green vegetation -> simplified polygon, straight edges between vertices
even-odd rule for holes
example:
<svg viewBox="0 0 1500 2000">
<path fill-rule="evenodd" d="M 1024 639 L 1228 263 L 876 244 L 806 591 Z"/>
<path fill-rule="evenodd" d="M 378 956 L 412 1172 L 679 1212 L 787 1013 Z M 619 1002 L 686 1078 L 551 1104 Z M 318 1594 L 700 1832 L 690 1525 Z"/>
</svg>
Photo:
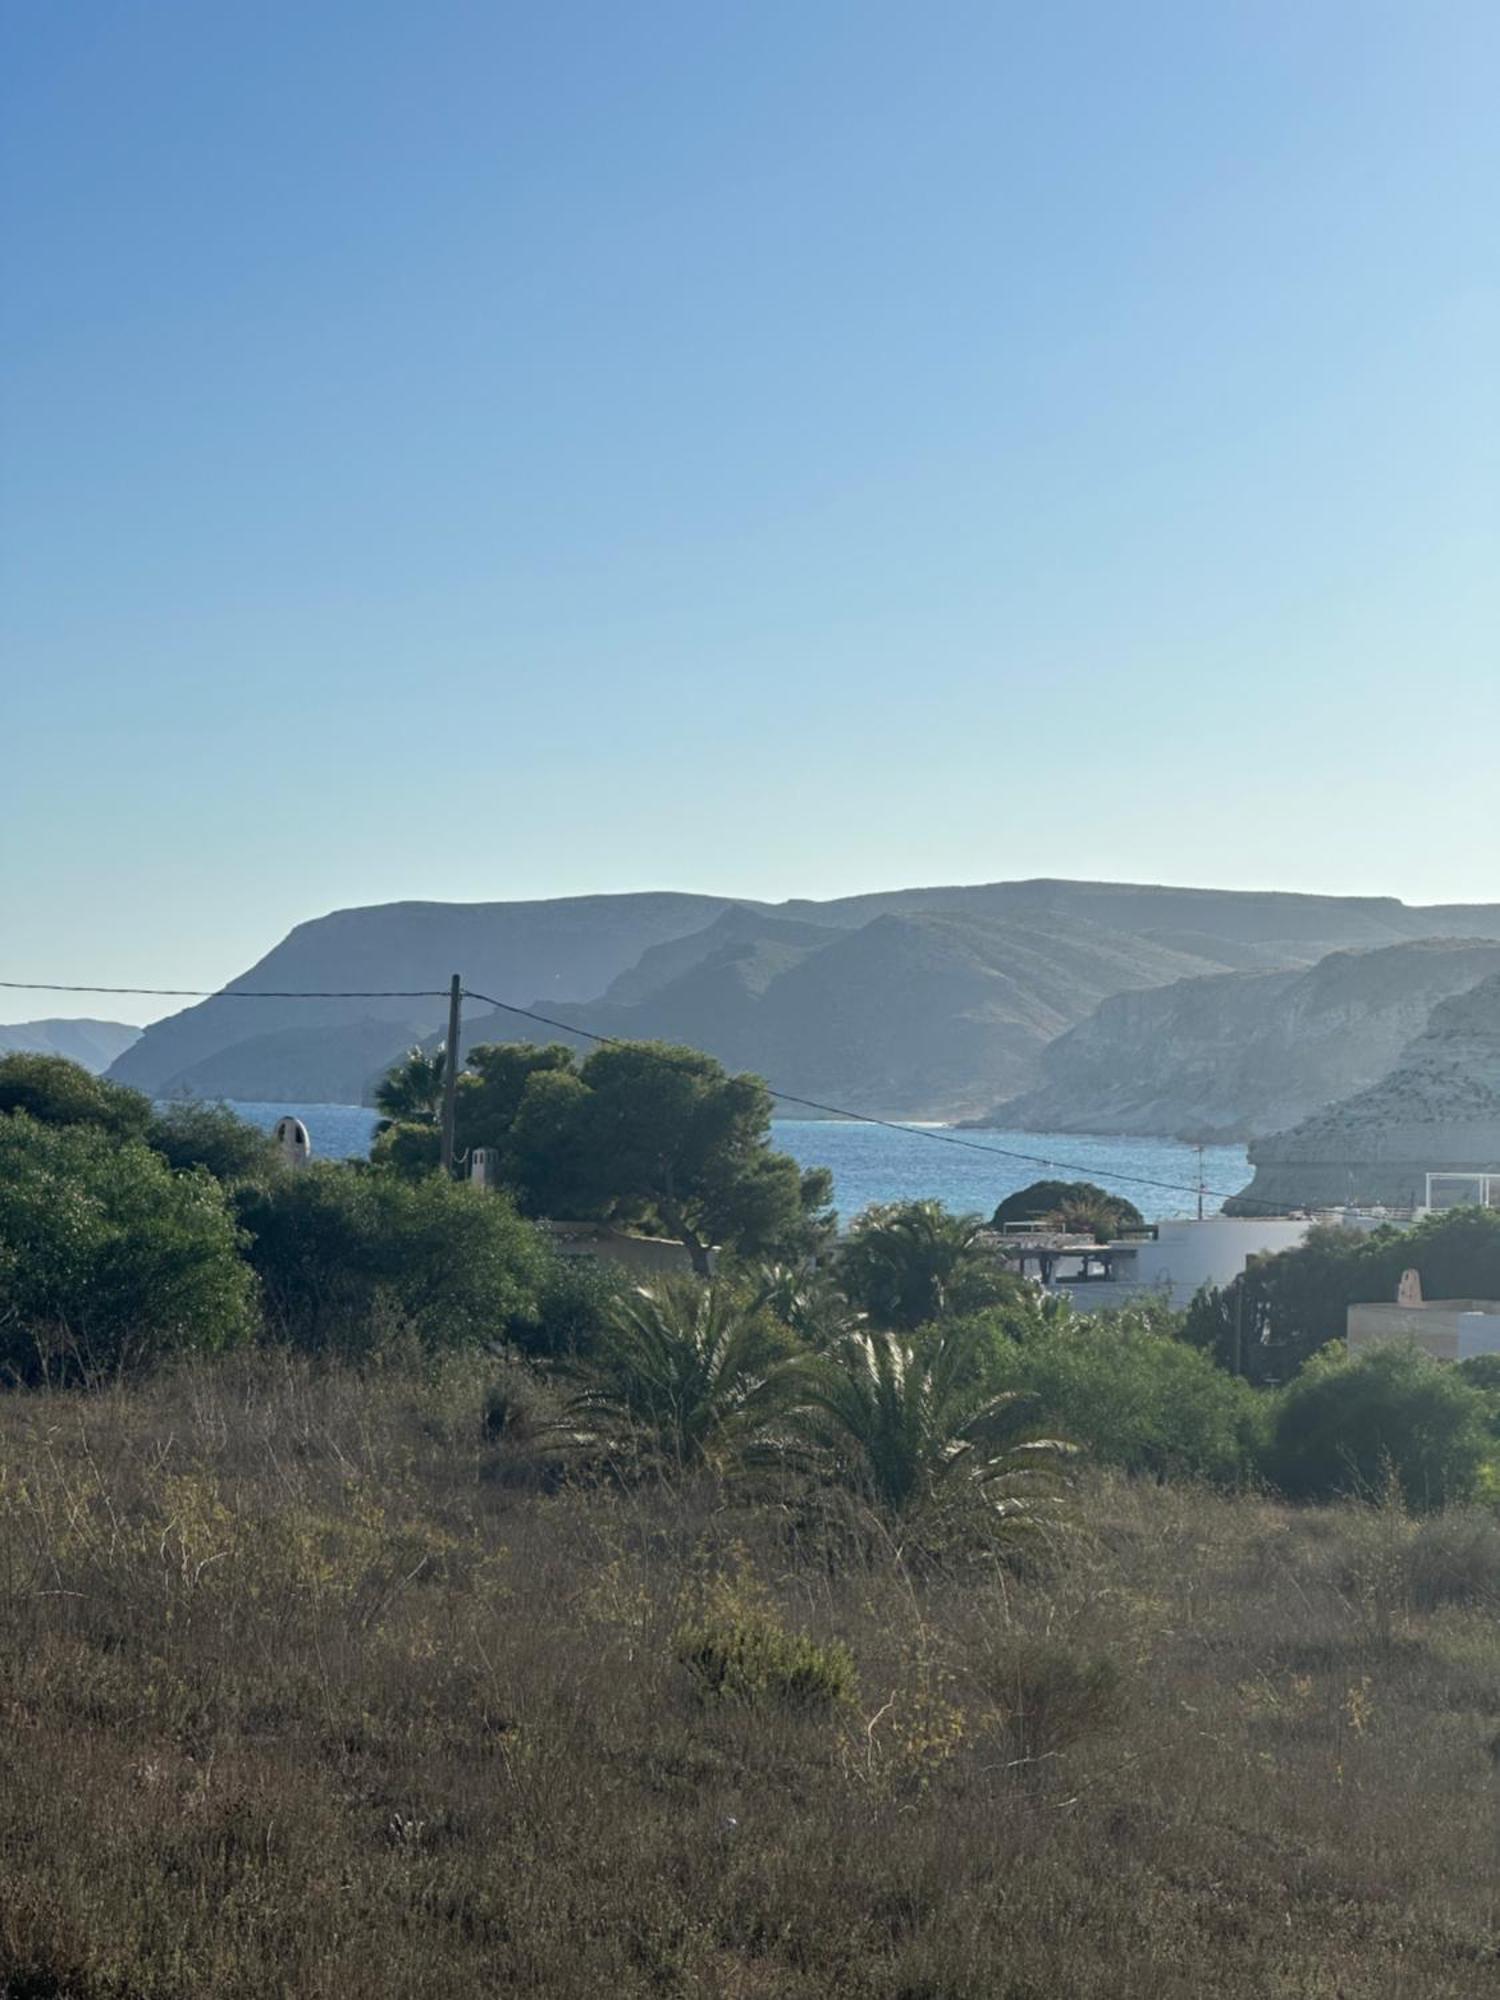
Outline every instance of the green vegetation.
<svg viewBox="0 0 1500 2000">
<path fill-rule="evenodd" d="M 1410 1345 L 1380 1345 L 1348 1360 L 1336 1349 L 1310 1363 L 1278 1400 L 1267 1466 L 1282 1491 L 1292 1497 L 1324 1498 L 1343 1493 L 1372 1497 L 1394 1478 L 1409 1506 L 1430 1509 L 1473 1497 L 1490 1445 L 1487 1398 L 1454 1370 L 1433 1362 Z"/>
<path fill-rule="evenodd" d="M 1500 1297 L 1500 1212 L 1465 1207 L 1428 1217 L 1408 1230 L 1389 1226 L 1369 1234 L 1315 1227 L 1297 1249 L 1251 1259 L 1244 1276 L 1225 1289 L 1207 1288 L 1192 1302 L 1184 1336 L 1213 1354 L 1226 1368 L 1237 1365 L 1253 1381 L 1284 1382 L 1327 1343 L 1344 1338 L 1349 1304 L 1394 1300 L 1400 1276 L 1408 1267 L 1418 1270 L 1426 1299 Z"/>
<path fill-rule="evenodd" d="M 977 1496 L 1004 1515 L 1024 1512 L 1039 1480 L 1067 1445 L 1036 1437 L 1033 1399 L 1010 1390 L 995 1390 L 982 1378 L 973 1330 L 958 1323 L 917 1339 L 880 1329 L 850 1337 L 830 1352 L 804 1364 L 794 1423 L 824 1454 L 835 1471 L 887 1514 L 911 1517 L 957 1494 Z"/>
<path fill-rule="evenodd" d="M 520 1220 L 506 1197 L 431 1177 L 416 1181 L 317 1163 L 241 1193 L 238 1213 L 249 1238 L 248 1258 L 261 1282 L 267 1321 L 272 1333 L 304 1351 L 357 1354 L 400 1334 L 410 1336 L 428 1351 L 500 1340 L 512 1319 L 524 1321 L 538 1311 L 545 1253 L 536 1232 Z"/>
<path fill-rule="evenodd" d="M 1043 1179 L 1005 1198 L 995 1209 L 991 1226 L 1001 1230 L 1012 1224 L 1033 1223 L 1052 1225 L 1102 1241 L 1146 1228 L 1143 1216 L 1134 1204 L 1087 1181 Z"/>
<path fill-rule="evenodd" d="M 705 1284 L 686 1278 L 664 1281 L 614 1301 L 587 1359 L 577 1366 L 582 1382 L 566 1408 L 566 1422 L 575 1440 L 614 1460 L 643 1453 L 677 1471 L 742 1450 L 762 1437 L 787 1408 L 789 1338 L 770 1317 L 725 1284 Z"/>
<path fill-rule="evenodd" d="M 837 1642 L 820 1643 L 804 1633 L 788 1631 L 764 1593 L 752 1593 L 743 1585 L 720 1579 L 711 1592 L 705 1612 L 673 1634 L 673 1649 L 702 1699 L 748 1706 L 778 1706 L 805 1711 L 854 1702 L 858 1692 L 855 1666 L 847 1647 Z"/>
<path fill-rule="evenodd" d="M 0 1371 L 13 1382 L 95 1381 L 188 1352 L 215 1352 L 252 1336 L 254 1288 L 225 1191 L 201 1168 L 175 1175 L 147 1145 L 93 1124 L 44 1125 L 19 1109 L 0 1119 Z"/>
<path fill-rule="evenodd" d="M 1224 1484 L 1237 1484 L 1255 1471 L 1268 1411 L 1263 1397 L 1175 1337 L 1173 1314 L 1139 1306 L 1098 1313 L 1055 1313 L 1038 1336 L 994 1344 L 992 1378 L 1029 1394 L 1055 1427 L 1103 1463 L 1154 1477 L 1193 1476 Z"/>
<path fill-rule="evenodd" d="M 851 1304 L 883 1327 L 909 1332 L 949 1316 L 969 1314 L 991 1306 L 1025 1307 L 1032 1295 L 981 1243 L 982 1219 L 976 1215 L 953 1216 L 940 1203 L 928 1200 L 870 1207 L 854 1220 L 839 1260 L 840 1283 Z"/>
<path fill-rule="evenodd" d="M 1500 1992 L 1500 1925 L 1492 1883 L 1493 1768 L 1500 1697 L 1500 1514 L 1474 1500 L 1500 1492 L 1500 1366 L 1444 1367 L 1405 1347 L 1316 1353 L 1278 1389 L 1231 1376 L 1210 1333 L 1223 1303 L 1088 1316 L 1037 1296 L 1002 1267 L 976 1221 L 923 1202 L 868 1214 L 830 1255 L 803 1183 L 766 1148 L 755 1085 L 667 1049 L 577 1065 L 567 1051 L 501 1050 L 471 1072 L 519 1185 L 588 1188 L 603 1212 L 740 1244 L 715 1275 L 631 1286 L 617 1272 L 564 1258 L 510 1198 L 393 1164 L 406 1116 L 365 1164 L 292 1169 L 221 1107 L 153 1107 L 50 1068 L 0 1068 L 0 1358 L 16 1393 L 0 1398 L 0 1683 L 8 1719 L 0 1810 L 0 1997 L 457 1993 L 929 1996 L 1357 1994 L 1371 2000 Z M 1322 1238 L 1257 1281 L 1278 1301 L 1281 1365 L 1306 1350 L 1341 1291 L 1416 1262 L 1430 1288 L 1488 1289 L 1495 1219 L 1458 1215 L 1402 1237 Z"/>
<path fill-rule="evenodd" d="M 830 1177 L 822 1170 L 806 1173 L 767 1145 L 773 1100 L 758 1077 L 729 1075 L 716 1060 L 690 1049 L 648 1042 L 601 1047 L 580 1064 L 570 1048 L 507 1043 L 473 1049 L 455 1090 L 459 1150 L 482 1146 L 498 1153 L 501 1177 L 525 1215 L 612 1220 L 682 1240 L 699 1275 L 709 1275 L 711 1249 L 717 1245 L 742 1256 L 796 1256 L 816 1249 L 829 1233 Z M 415 1051 L 382 1084 L 379 1101 L 394 1117 L 377 1139 L 373 1158 L 410 1176 L 429 1171 L 437 1154 L 431 1102 L 441 1082 L 441 1065 Z"/>
</svg>

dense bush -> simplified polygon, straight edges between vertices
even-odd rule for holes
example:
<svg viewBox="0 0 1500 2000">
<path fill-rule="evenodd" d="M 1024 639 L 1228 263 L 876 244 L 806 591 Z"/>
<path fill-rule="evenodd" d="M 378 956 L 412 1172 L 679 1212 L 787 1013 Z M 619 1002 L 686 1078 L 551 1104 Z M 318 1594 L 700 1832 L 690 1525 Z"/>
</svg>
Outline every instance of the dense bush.
<svg viewBox="0 0 1500 2000">
<path fill-rule="evenodd" d="M 541 1258 L 533 1296 L 509 1321 L 506 1332 L 509 1342 L 530 1358 L 540 1361 L 586 1356 L 596 1347 L 605 1324 L 630 1287 L 619 1267 L 600 1258 L 566 1256 L 547 1245 Z"/>
<path fill-rule="evenodd" d="M 1343 1494 L 1374 1496 L 1394 1477 L 1408 1506 L 1431 1509 L 1472 1495 L 1489 1446 L 1486 1399 L 1450 1367 L 1433 1361 L 1411 1345 L 1392 1343 L 1374 1347 L 1351 1360 L 1332 1350 L 1317 1359 L 1282 1393 L 1276 1409 L 1267 1462 L 1272 1478 L 1288 1497 L 1321 1499 Z"/>
<path fill-rule="evenodd" d="M 906 1337 L 878 1328 L 839 1340 L 797 1370 L 792 1427 L 814 1448 L 827 1472 L 888 1514 L 915 1517 L 949 1506 L 983 1506 L 992 1518 L 1021 1516 L 1044 1490 L 1066 1445 L 1036 1436 L 1039 1413 L 1032 1398 L 1012 1388 L 998 1388 L 983 1379 L 987 1347 L 974 1322 L 954 1321 Z"/>
<path fill-rule="evenodd" d="M 675 1472 L 740 1453 L 763 1438 L 788 1406 L 790 1337 L 752 1298 L 726 1280 L 707 1285 L 683 1276 L 622 1292 L 607 1315 L 594 1348 L 573 1371 L 579 1385 L 567 1408 L 576 1441 L 599 1453 L 653 1462 Z"/>
<path fill-rule="evenodd" d="M 1153 1317 L 1126 1310 L 1061 1316 L 1020 1342 L 998 1341 L 993 1351 L 993 1372 L 997 1381 L 1033 1394 L 1039 1419 L 1088 1451 L 1100 1462 L 1159 1477 L 1187 1474 L 1227 1483 L 1244 1475 L 1253 1465 L 1262 1405 L 1254 1392 L 1195 1350 L 1161 1330 Z"/>
<path fill-rule="evenodd" d="M 270 1136 L 241 1118 L 225 1104 L 182 1099 L 154 1111 L 144 1137 L 175 1171 L 201 1166 L 225 1183 L 265 1179 L 283 1170 L 279 1150 Z"/>
<path fill-rule="evenodd" d="M 254 1282 L 239 1254 L 236 1227 L 221 1186 L 201 1169 L 174 1175 L 156 1152 L 94 1124 L 45 1125 L 17 1111 L 0 1119 L 0 1366 L 12 1380 L 87 1380 L 140 1367 L 183 1352 L 215 1352 L 250 1337 L 254 1326 Z"/>
<path fill-rule="evenodd" d="M 250 1236 L 249 1258 L 261 1280 L 269 1329 L 301 1349 L 350 1355 L 366 1354 L 394 1333 L 407 1332 L 429 1351 L 501 1340 L 516 1321 L 534 1315 L 546 1261 L 545 1245 L 504 1196 L 433 1178 L 410 1183 L 392 1175 L 324 1163 L 310 1166 L 264 1186 L 245 1186 L 239 1193 L 239 1214 Z"/>
<path fill-rule="evenodd" d="M 992 1228 L 1003 1229 L 1013 1223 L 1040 1223 L 1057 1217 L 1081 1224 L 1080 1234 L 1089 1229 L 1100 1239 L 1145 1228 L 1143 1215 L 1132 1202 L 1089 1182 L 1042 1179 L 1002 1199 L 993 1213 Z"/>
<path fill-rule="evenodd" d="M 123 1138 L 144 1136 L 152 1114 L 149 1099 L 132 1089 L 106 1081 L 65 1058 L 31 1053 L 14 1053 L 0 1058 L 0 1115 L 20 1111 L 42 1124 L 56 1126 L 89 1125 Z"/>
</svg>

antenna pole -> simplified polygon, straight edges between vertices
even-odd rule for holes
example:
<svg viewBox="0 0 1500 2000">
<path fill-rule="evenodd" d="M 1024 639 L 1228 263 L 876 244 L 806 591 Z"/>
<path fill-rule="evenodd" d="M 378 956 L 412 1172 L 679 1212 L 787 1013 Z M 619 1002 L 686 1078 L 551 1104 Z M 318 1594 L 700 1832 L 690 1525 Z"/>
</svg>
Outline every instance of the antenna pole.
<svg viewBox="0 0 1500 2000">
<path fill-rule="evenodd" d="M 451 1177 L 454 1163 L 455 1143 L 456 1088 L 461 1057 L 459 1050 L 461 1027 L 462 983 L 460 974 L 453 973 L 450 986 L 441 1114 L 441 1170 L 445 1177 Z"/>
</svg>

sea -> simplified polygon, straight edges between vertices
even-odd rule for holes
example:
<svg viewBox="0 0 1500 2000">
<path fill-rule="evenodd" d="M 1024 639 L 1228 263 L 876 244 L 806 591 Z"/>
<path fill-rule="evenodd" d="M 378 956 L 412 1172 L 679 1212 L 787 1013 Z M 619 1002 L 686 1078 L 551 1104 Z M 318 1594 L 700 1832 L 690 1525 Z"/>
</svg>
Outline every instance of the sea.
<svg viewBox="0 0 1500 2000">
<path fill-rule="evenodd" d="M 872 1204 L 934 1197 L 955 1212 L 988 1214 L 1007 1195 L 1040 1178 L 1086 1179 L 1131 1199 L 1149 1221 L 1195 1213 L 1200 1176 L 1205 1190 L 1203 1212 L 1214 1213 L 1251 1178 L 1244 1146 L 1211 1145 L 1203 1150 L 1172 1140 L 990 1130 L 976 1131 L 933 1125 L 881 1126 L 833 1120 L 777 1120 L 772 1124 L 772 1143 L 806 1167 L 827 1167 L 833 1174 L 835 1208 L 845 1221 Z M 268 1131 L 282 1115 L 295 1114 L 307 1126 L 315 1155 L 330 1158 L 361 1157 L 368 1152 L 377 1116 L 371 1109 L 351 1105 L 238 1102 L 231 1108 Z"/>
</svg>

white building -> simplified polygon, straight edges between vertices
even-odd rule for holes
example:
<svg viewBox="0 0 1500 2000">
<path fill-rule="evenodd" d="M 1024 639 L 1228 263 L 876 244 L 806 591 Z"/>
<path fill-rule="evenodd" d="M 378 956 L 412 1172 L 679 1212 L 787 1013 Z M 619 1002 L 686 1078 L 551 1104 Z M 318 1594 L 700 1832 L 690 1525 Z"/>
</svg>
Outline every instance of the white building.
<svg viewBox="0 0 1500 2000">
<path fill-rule="evenodd" d="M 1157 1225 L 1154 1239 L 1125 1239 L 1107 1245 L 1107 1256 L 1094 1259 L 1094 1269 L 1107 1264 L 1109 1276 L 1084 1277 L 1082 1265 L 1060 1256 L 1052 1272 L 1052 1289 L 1068 1292 L 1077 1306 L 1090 1310 L 1153 1298 L 1181 1310 L 1205 1283 L 1224 1288 L 1243 1272 L 1249 1257 L 1288 1250 L 1299 1246 L 1314 1223 L 1343 1218 L 1325 1217 L 1215 1217 L 1165 1219 Z"/>
</svg>

